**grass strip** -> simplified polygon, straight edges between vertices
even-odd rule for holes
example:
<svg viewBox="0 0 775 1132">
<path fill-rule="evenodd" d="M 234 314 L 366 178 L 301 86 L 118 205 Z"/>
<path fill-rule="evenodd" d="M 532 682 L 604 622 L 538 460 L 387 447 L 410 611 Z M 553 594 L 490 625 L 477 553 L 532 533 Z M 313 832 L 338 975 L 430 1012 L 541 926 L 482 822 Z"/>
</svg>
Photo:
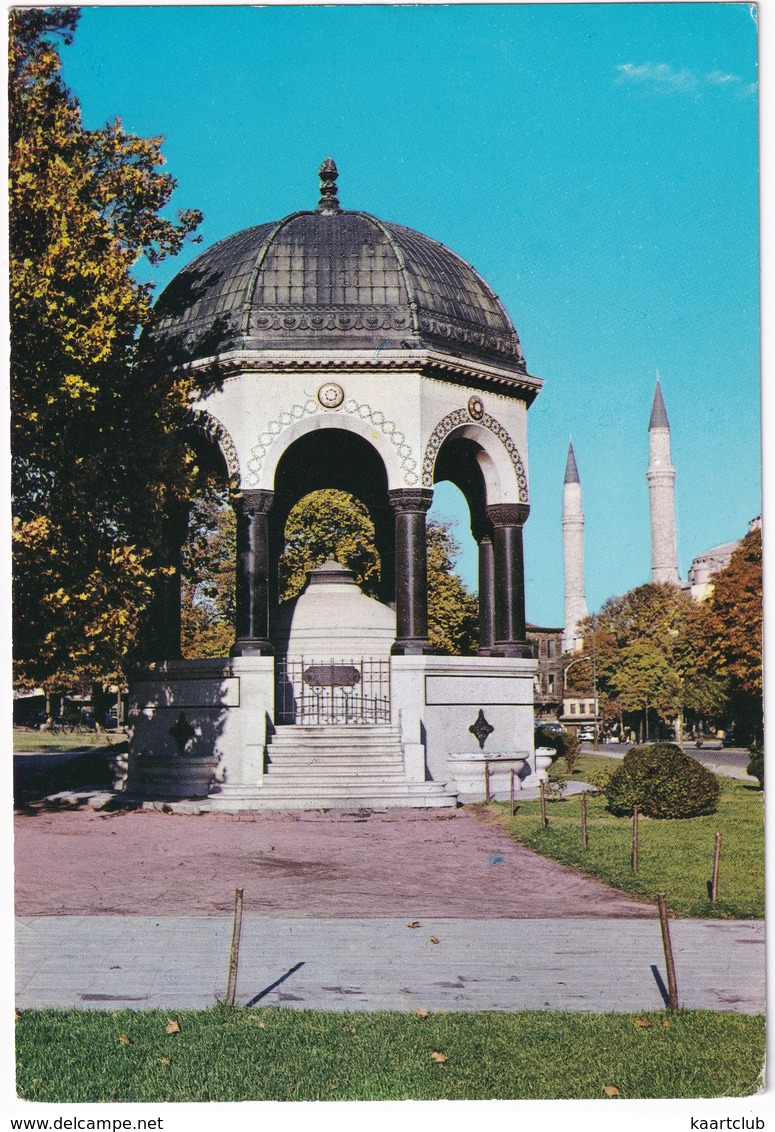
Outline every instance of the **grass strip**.
<svg viewBox="0 0 775 1132">
<path fill-rule="evenodd" d="M 720 776 L 721 793 L 716 814 L 686 819 L 651 819 L 641 816 L 639 822 L 639 872 L 631 870 L 631 818 L 609 814 L 604 795 L 588 796 L 588 849 L 581 845 L 581 795 L 574 795 L 548 804 L 549 824 L 542 829 L 539 802 L 519 802 L 513 819 L 508 816 L 509 805 L 500 803 L 478 808 L 491 820 L 496 820 L 515 839 L 536 852 L 576 868 L 622 890 L 655 898 L 658 892 L 665 891 L 670 909 L 680 915 L 705 918 L 761 918 L 764 914 L 764 818 L 763 793 L 753 784 Z M 617 764 L 599 757 L 582 756 L 573 778 L 601 787 Z M 712 879 L 715 833 L 722 833 L 722 846 L 718 904 L 711 905 L 709 886 Z M 551 778 L 557 782 L 569 777 L 561 773 L 563 758 L 554 763 Z"/>
<path fill-rule="evenodd" d="M 62 1103 L 278 1100 L 286 1101 L 436 1099 L 605 1099 L 612 1087 L 620 1098 L 683 1098 L 751 1095 L 759 1086 L 765 1048 L 764 1016 L 688 1010 L 603 1015 L 541 1011 L 435 1014 L 338 1013 L 277 1008 L 249 1009 L 220 1006 L 204 1012 L 24 1010 L 17 1019 L 17 1078 L 19 1095 L 29 1101 Z M 180 1032 L 167 1033 L 170 1020 L 176 1022 Z"/>
<path fill-rule="evenodd" d="M 126 741 L 126 735 L 121 732 L 93 732 L 89 731 L 57 733 L 42 731 L 29 731 L 13 729 L 13 751 L 21 754 L 31 752 L 52 753 L 91 748 L 106 748 L 116 743 Z"/>
</svg>

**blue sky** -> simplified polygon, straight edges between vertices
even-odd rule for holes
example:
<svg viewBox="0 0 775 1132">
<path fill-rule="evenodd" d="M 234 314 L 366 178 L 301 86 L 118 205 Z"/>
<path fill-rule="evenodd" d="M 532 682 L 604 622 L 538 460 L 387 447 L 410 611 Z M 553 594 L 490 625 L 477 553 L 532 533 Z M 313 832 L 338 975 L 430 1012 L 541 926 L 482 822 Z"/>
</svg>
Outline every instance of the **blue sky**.
<svg viewBox="0 0 775 1132">
<path fill-rule="evenodd" d="M 500 295 L 519 331 L 530 372 L 547 382 L 529 414 L 532 512 L 525 531 L 528 619 L 539 624 L 562 624 L 561 497 L 568 438 L 574 439 L 586 510 L 586 577 L 589 608 L 650 579 L 646 430 L 658 369 L 671 423 L 677 494 L 679 560 L 683 576 L 695 553 L 741 536 L 760 509 L 756 24 L 749 5 L 692 3 L 374 7 L 85 7 L 73 46 L 63 49 L 65 79 L 81 100 L 86 124 L 95 127 L 118 114 L 132 132 L 164 136 L 168 169 L 180 183 L 173 204 L 204 210 L 203 246 L 243 228 L 317 204 L 317 167 L 329 153 L 338 163 L 341 202 L 439 238 L 472 263 Z M 160 287 L 201 248 L 193 246 L 154 273 Z M 472 559 L 464 556 L 460 571 L 474 583 Z M 448 495 L 439 504 L 446 515 L 455 508 Z"/>
</svg>

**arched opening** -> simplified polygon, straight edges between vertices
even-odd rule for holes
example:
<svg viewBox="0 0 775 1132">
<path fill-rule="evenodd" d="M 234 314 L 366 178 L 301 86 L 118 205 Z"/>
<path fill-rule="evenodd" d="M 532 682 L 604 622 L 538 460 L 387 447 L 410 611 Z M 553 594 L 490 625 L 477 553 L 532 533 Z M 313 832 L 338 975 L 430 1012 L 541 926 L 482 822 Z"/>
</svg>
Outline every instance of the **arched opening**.
<svg viewBox="0 0 775 1132">
<path fill-rule="evenodd" d="M 303 501 L 317 496 L 306 508 L 308 516 L 315 519 L 319 528 L 325 525 L 325 507 L 336 512 L 340 519 L 345 519 L 349 500 L 354 501 L 356 516 L 348 531 L 354 541 L 357 537 L 357 514 L 366 515 L 365 526 L 369 526 L 378 568 L 368 571 L 368 593 L 388 605 L 395 601 L 395 523 L 388 493 L 387 473 L 383 461 L 375 449 L 359 435 L 342 429 L 326 428 L 316 430 L 299 438 L 285 451 L 276 468 L 273 502 L 269 517 L 269 555 L 272 568 L 270 579 L 270 603 L 272 607 L 287 596 L 288 575 L 287 536 L 289 519 Z M 329 556 L 336 557 L 336 532 L 332 527 L 327 534 L 322 530 L 316 554 L 327 548 Z M 282 573 L 279 567 L 282 558 L 286 565 Z M 362 565 L 368 566 L 366 554 Z"/>
<path fill-rule="evenodd" d="M 436 654 L 471 656 L 478 652 L 479 631 L 478 586 L 478 547 L 472 536 L 469 507 L 464 495 L 450 480 L 435 483 L 433 499 L 427 522 L 428 570 L 428 619 L 430 644 Z"/>
<path fill-rule="evenodd" d="M 529 656 L 529 648 L 526 641 L 524 603 L 524 574 L 522 544 L 522 526 L 529 510 L 526 504 L 501 502 L 512 485 L 504 480 L 504 462 L 499 448 L 492 454 L 477 438 L 477 426 L 466 426 L 450 433 L 439 448 L 434 467 L 434 483 L 448 481 L 458 489 L 467 504 L 471 534 L 478 547 L 479 654 L 486 656 Z"/>
</svg>

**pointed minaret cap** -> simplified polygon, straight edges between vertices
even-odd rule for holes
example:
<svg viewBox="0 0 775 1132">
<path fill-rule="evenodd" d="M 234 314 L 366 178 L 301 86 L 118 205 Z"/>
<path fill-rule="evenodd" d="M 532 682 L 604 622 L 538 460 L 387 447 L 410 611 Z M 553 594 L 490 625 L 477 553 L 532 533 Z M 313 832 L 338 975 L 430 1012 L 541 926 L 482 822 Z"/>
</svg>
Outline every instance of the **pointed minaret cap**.
<svg viewBox="0 0 775 1132">
<path fill-rule="evenodd" d="M 569 447 L 566 465 L 564 481 L 565 484 L 572 483 L 580 483 L 580 479 L 576 462 L 574 449 L 571 440 Z"/>
<path fill-rule="evenodd" d="M 669 422 L 659 380 L 657 380 L 651 415 L 649 425 L 649 430 L 657 428 L 669 428 Z"/>
</svg>

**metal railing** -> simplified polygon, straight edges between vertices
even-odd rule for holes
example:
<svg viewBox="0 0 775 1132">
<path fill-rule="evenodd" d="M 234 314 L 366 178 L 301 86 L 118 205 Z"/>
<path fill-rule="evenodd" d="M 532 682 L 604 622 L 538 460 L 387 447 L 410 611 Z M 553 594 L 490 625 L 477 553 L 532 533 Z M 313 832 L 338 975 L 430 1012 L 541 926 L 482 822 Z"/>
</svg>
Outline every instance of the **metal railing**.
<svg viewBox="0 0 775 1132">
<path fill-rule="evenodd" d="M 278 659 L 276 667 L 277 677 L 276 720 L 278 724 L 375 725 L 390 723 L 390 664 L 388 659 L 368 658 L 349 659 L 292 657 Z"/>
</svg>

